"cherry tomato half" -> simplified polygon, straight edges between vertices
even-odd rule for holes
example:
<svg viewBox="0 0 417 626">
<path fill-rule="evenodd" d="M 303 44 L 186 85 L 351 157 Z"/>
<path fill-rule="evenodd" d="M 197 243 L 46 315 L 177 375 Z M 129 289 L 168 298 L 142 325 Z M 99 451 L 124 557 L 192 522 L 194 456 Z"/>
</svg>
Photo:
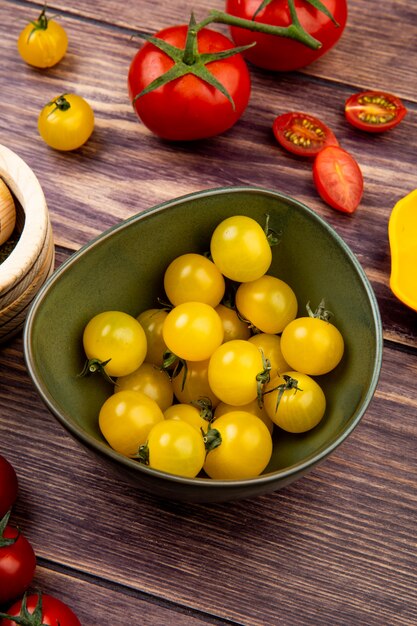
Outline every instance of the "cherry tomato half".
<svg viewBox="0 0 417 626">
<path fill-rule="evenodd" d="M 17 498 L 18 488 L 18 481 L 16 473 L 12 465 L 4 456 L 0 455 L 0 518 L 1 520 L 11 508 Z"/>
<path fill-rule="evenodd" d="M 34 576 L 36 565 L 36 557 L 31 544 L 21 532 L 16 528 L 8 524 L 9 514 L 7 513 L 0 521 L 0 605 L 13 600 L 24 593 L 30 584 Z"/>
<path fill-rule="evenodd" d="M 313 165 L 313 179 L 317 190 L 323 200 L 329 205 L 339 211 L 351 214 L 356 210 L 361 200 L 363 193 L 363 176 L 359 165 L 351 154 L 339 147 L 335 146 L 329 146 L 322 149 L 315 158 Z"/>
<path fill-rule="evenodd" d="M 20 33 L 17 44 L 19 53 L 25 62 L 35 67 L 42 68 L 47 68 L 56 65 L 64 56 L 67 50 L 68 44 L 68 38 L 66 32 L 62 26 L 52 19 L 46 18 L 45 9 L 43 9 L 38 18 L 28 23 Z"/>
<path fill-rule="evenodd" d="M 399 98 L 386 92 L 376 91 L 364 91 L 350 96 L 345 103 L 345 117 L 352 125 L 362 130 L 373 133 L 383 132 L 396 126 L 400 123 L 406 114 L 407 110 Z"/>
<path fill-rule="evenodd" d="M 308 114 L 299 112 L 290 112 L 277 116 L 273 123 L 273 132 L 275 137 L 282 147 L 296 155 L 308 157 L 315 157 L 321 149 L 328 145 L 340 145 L 334 134 L 321 120 Z"/>
</svg>

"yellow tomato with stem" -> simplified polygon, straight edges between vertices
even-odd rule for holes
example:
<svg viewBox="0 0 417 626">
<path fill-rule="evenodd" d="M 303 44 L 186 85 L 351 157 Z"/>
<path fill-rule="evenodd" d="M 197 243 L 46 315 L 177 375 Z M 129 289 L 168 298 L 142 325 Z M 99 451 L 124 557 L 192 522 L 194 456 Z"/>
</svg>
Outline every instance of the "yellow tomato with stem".
<svg viewBox="0 0 417 626">
<path fill-rule="evenodd" d="M 48 146 L 60 151 L 69 151 L 77 149 L 83 145 L 90 137 L 94 128 L 94 113 L 89 103 L 82 97 L 76 94 L 70 93 L 66 93 L 51 99 L 42 109 L 39 115 L 38 122 L 38 129 L 41 136 Z"/>
<path fill-rule="evenodd" d="M 273 445 L 271 435 L 264 422 L 254 415 L 242 410 L 238 410 L 221 416 L 213 422 L 213 427 L 220 435 L 222 443 L 208 452 L 204 465 L 204 469 L 208 476 L 215 479 L 232 479 L 241 480 L 255 477 L 261 474 L 267 466 L 272 454 Z"/>
<path fill-rule="evenodd" d="M 213 407 L 217 406 L 219 399 L 214 393 L 210 386 L 208 379 L 208 370 L 209 360 L 203 361 L 186 361 L 183 368 L 177 375 L 173 377 L 172 382 L 175 398 L 181 403 L 197 403 L 202 400 L 208 399 Z"/>
<path fill-rule="evenodd" d="M 58 22 L 46 16 L 45 7 L 37 19 L 28 23 L 21 32 L 18 39 L 17 45 L 19 53 L 25 62 L 32 66 L 40 68 L 48 68 L 57 64 L 64 56 L 67 50 L 68 44 L 68 38 L 65 30 Z"/>
<path fill-rule="evenodd" d="M 156 402 L 140 391 L 124 390 L 111 395 L 103 404 L 99 413 L 99 426 L 103 435 L 111 447 L 125 456 L 134 457 L 138 452 L 140 446 L 144 445 L 153 426 L 164 419 L 163 413 Z"/>
</svg>

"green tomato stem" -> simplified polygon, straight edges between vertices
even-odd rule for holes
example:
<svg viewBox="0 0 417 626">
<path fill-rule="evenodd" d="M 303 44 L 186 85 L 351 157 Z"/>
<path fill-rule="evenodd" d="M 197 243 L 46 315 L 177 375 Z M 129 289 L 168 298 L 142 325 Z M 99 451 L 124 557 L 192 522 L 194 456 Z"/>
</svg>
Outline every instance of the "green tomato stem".
<svg viewBox="0 0 417 626">
<path fill-rule="evenodd" d="M 286 27 L 275 26 L 234 16 L 221 11 L 212 10 L 207 18 L 198 23 L 195 28 L 199 30 L 211 23 L 220 23 L 232 26 L 240 27 L 249 30 L 266 34 L 284 37 L 293 39 L 313 49 L 318 49 L 322 46 L 321 42 L 310 35 L 301 25 L 296 17 L 294 18 L 295 11 L 291 11 L 293 19 L 293 23 Z M 290 10 L 293 5 L 292 0 L 290 1 Z"/>
</svg>

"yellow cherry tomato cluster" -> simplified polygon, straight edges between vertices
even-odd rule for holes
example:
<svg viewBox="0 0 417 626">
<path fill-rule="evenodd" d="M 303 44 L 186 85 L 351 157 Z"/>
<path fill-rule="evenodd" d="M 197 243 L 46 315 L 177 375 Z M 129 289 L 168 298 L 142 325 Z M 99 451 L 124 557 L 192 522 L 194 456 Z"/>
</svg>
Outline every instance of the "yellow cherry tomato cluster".
<svg viewBox="0 0 417 626">
<path fill-rule="evenodd" d="M 190 252 L 173 259 L 164 272 L 163 281 L 168 306 L 144 310 L 136 318 L 120 311 L 105 311 L 92 318 L 85 328 L 83 336 L 84 349 L 88 359 L 85 372 L 101 370 L 114 385 L 114 392 L 104 403 L 99 413 L 99 426 L 107 442 L 120 453 L 144 462 L 151 468 L 187 477 L 204 476 L 219 479 L 244 479 L 257 476 L 267 469 L 273 450 L 273 430 L 276 426 L 292 433 L 301 433 L 314 428 L 324 416 L 326 407 L 325 393 L 313 376 L 323 375 L 336 367 L 343 356 L 344 344 L 341 333 L 329 320 L 329 315 L 322 302 L 314 314 L 308 305 L 308 315 L 297 317 L 298 303 L 293 289 L 284 281 L 268 273 L 273 258 L 267 232 L 251 217 L 236 215 L 222 221 L 212 233 L 209 256 Z M 234 294 L 233 307 L 229 301 L 229 290 Z"/>
<path fill-rule="evenodd" d="M 94 130 L 94 113 L 89 103 L 79 95 L 71 93 L 63 93 L 51 99 L 42 109 L 38 118 L 38 129 L 40 135 L 47 145 L 57 150 L 66 151 L 78 149 L 88 140 Z M 67 52 L 68 44 L 68 37 L 66 31 L 56 20 L 46 15 L 46 10 L 44 7 L 37 19 L 29 22 L 21 31 L 16 44 L 20 55 L 27 64 L 34 67 L 44 69 L 51 68 L 61 61 Z"/>
</svg>

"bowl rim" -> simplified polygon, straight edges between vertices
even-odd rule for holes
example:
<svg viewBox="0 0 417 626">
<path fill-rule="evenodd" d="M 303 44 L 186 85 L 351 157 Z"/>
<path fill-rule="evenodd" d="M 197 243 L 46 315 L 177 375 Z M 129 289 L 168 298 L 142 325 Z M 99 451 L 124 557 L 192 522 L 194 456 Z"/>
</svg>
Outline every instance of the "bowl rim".
<svg viewBox="0 0 417 626">
<path fill-rule="evenodd" d="M 25 221 L 24 226 L 16 245 L 11 253 L 0 265 L 0 297 L 4 295 L 19 282 L 30 270 L 39 256 L 44 245 L 49 225 L 49 215 L 43 191 L 39 181 L 34 172 L 24 160 L 9 148 L 0 144 L 0 176 L 21 205 L 25 215 Z"/>
<path fill-rule="evenodd" d="M 382 365 L 383 337 L 381 318 L 377 300 L 370 282 L 365 272 L 354 253 L 342 238 L 326 220 L 302 202 L 282 192 L 252 185 L 240 185 L 238 186 L 216 187 L 190 193 L 165 201 L 138 213 L 107 229 L 82 246 L 60 265 L 43 285 L 34 300 L 27 315 L 23 332 L 24 354 L 28 372 L 42 400 L 49 410 L 67 431 L 89 448 L 136 472 L 143 472 L 157 478 L 184 486 L 214 489 L 222 486 L 226 488 L 243 488 L 256 484 L 265 486 L 289 478 L 295 474 L 303 473 L 308 469 L 321 462 L 341 444 L 359 424 L 371 401 L 378 383 Z M 241 479 L 215 479 L 202 477 L 188 478 L 152 469 L 115 451 L 103 441 L 101 442 L 76 425 L 58 410 L 41 380 L 38 379 L 34 365 L 31 342 L 34 320 L 38 309 L 48 288 L 82 256 L 88 251 L 117 232 L 129 227 L 131 223 L 135 222 L 179 204 L 207 196 L 242 192 L 253 193 L 275 197 L 288 203 L 296 205 L 315 219 L 332 236 L 345 252 L 362 282 L 370 304 L 375 331 L 375 359 L 369 386 L 359 408 L 347 427 L 338 436 L 302 461 L 277 471 L 266 473 L 253 478 Z"/>
</svg>

